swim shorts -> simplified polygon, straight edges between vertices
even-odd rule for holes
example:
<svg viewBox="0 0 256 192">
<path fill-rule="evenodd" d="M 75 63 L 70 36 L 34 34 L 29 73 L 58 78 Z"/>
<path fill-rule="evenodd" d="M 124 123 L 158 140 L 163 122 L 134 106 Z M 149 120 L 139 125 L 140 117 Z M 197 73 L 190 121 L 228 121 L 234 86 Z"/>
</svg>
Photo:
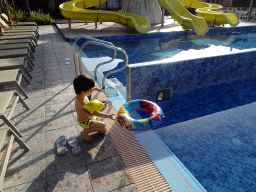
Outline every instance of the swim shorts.
<svg viewBox="0 0 256 192">
<path fill-rule="evenodd" d="M 97 121 L 99 120 L 97 116 L 91 116 L 89 119 L 78 122 L 78 123 L 82 128 L 86 129 L 90 128 L 90 127 L 92 123 L 92 122 Z"/>
</svg>

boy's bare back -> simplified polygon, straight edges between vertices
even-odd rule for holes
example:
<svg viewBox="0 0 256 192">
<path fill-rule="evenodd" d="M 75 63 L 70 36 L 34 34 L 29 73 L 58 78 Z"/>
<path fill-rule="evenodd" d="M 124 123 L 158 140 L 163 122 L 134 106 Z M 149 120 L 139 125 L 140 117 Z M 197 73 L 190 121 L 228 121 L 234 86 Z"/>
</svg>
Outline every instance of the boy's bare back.
<svg viewBox="0 0 256 192">
<path fill-rule="evenodd" d="M 89 102 L 88 98 L 86 96 L 85 99 L 81 99 L 78 97 L 76 97 L 75 104 L 75 109 L 77 113 L 77 118 L 78 122 L 89 119 L 92 116 L 90 115 L 86 112 L 83 110 L 83 106 L 88 102 Z"/>
</svg>

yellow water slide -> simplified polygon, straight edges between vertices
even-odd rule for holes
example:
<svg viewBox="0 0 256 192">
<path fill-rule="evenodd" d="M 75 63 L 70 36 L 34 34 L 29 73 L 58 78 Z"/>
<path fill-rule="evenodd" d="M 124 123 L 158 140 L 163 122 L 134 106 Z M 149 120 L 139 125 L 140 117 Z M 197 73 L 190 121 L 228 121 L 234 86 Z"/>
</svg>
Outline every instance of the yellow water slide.
<svg viewBox="0 0 256 192">
<path fill-rule="evenodd" d="M 191 29 L 195 31 L 197 35 L 203 35 L 207 33 L 209 29 L 206 21 L 204 18 L 196 16 L 187 11 L 187 10 L 183 5 L 180 0 L 158 0 L 161 6 L 165 8 L 171 15 L 174 20 L 175 20 L 181 25 L 184 30 L 188 30 Z"/>
<path fill-rule="evenodd" d="M 87 9 L 95 6 L 99 6 L 104 3 L 108 1 L 106 0 L 74 0 L 61 4 L 59 7 L 63 16 L 70 19 L 86 21 L 103 22 L 115 22 L 125 26 L 129 29 L 133 31 L 136 30 L 140 32 L 141 33 L 145 33 L 149 30 L 151 26 L 149 21 L 147 17 L 144 17 L 128 13 L 112 11 L 98 10 L 93 10 Z"/>
<path fill-rule="evenodd" d="M 207 22 L 209 22 L 218 25 L 224 24 L 228 24 L 233 27 L 236 27 L 239 23 L 239 21 L 236 15 L 232 13 L 224 13 L 220 12 L 220 11 L 222 7 L 221 5 L 215 4 L 205 3 L 194 0 L 180 0 L 183 5 L 187 8 L 192 8 L 196 9 L 197 15 L 197 16 L 205 18 Z"/>
<path fill-rule="evenodd" d="M 238 25 L 239 21 L 236 15 L 231 13 L 221 13 L 220 11 L 222 7 L 221 5 L 206 3 L 194 0 L 158 0 L 161 6 L 165 8 L 172 15 L 173 19 L 177 21 L 185 30 L 191 29 L 195 31 L 198 35 L 203 35 L 208 32 L 209 28 L 207 22 L 212 23 L 218 25 L 224 24 L 228 24 L 233 27 L 235 27 Z M 192 15 L 192 14 L 188 12 L 186 8 L 192 8 L 196 9 L 197 15 L 198 16 Z"/>
</svg>

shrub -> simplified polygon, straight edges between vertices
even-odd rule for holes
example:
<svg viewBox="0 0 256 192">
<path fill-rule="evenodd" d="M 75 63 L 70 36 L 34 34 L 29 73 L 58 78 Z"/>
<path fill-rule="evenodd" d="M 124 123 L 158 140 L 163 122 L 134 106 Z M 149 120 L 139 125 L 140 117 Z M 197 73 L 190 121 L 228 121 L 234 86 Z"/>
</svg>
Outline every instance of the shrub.
<svg viewBox="0 0 256 192">
<path fill-rule="evenodd" d="M 7 7 L 9 13 L 12 14 L 14 13 L 13 9 L 9 4 Z M 0 6 L 1 12 L 7 14 L 5 7 L 6 6 Z"/>
<path fill-rule="evenodd" d="M 48 14 L 42 12 L 41 10 L 37 11 L 31 11 L 31 16 L 29 17 L 27 17 L 25 12 L 18 10 L 20 11 L 16 11 L 17 13 L 18 20 L 21 22 L 35 22 L 39 25 L 49 25 L 54 23 L 54 19 Z M 11 20 L 15 21 L 15 16 L 13 8 L 9 5 L 8 8 L 8 10 L 10 14 Z M 7 14 L 4 6 L 0 6 L 0 8 L 2 12 Z"/>
<path fill-rule="evenodd" d="M 31 16 L 29 17 L 26 16 L 25 12 L 23 12 L 19 11 L 17 14 L 18 20 L 21 22 L 35 22 L 39 25 L 49 25 L 54 23 L 54 19 L 48 14 L 46 14 L 39 10 L 39 11 L 35 12 L 37 11 L 31 11 Z M 15 20 L 15 18 L 14 14 L 11 14 L 12 21 L 13 20 Z"/>
</svg>

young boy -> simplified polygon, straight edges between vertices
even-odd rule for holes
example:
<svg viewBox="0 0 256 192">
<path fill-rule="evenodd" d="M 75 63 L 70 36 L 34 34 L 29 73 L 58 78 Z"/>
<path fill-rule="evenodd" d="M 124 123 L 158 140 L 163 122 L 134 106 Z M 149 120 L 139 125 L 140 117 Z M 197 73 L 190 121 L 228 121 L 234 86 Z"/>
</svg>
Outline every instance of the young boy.
<svg viewBox="0 0 256 192">
<path fill-rule="evenodd" d="M 102 112 L 96 111 L 94 111 L 92 115 L 83 109 L 84 105 L 89 102 L 88 96 L 90 96 L 94 90 L 103 91 L 99 88 L 95 88 L 95 83 L 93 79 L 86 75 L 79 75 L 74 79 L 73 84 L 75 91 L 77 95 L 75 102 L 75 107 L 77 114 L 77 119 L 79 124 L 83 129 L 84 127 L 84 131 L 81 131 L 80 135 L 88 142 L 92 141 L 93 139 L 92 137 L 88 135 L 89 133 L 96 132 L 101 133 L 107 135 L 108 131 L 105 123 L 98 120 L 97 116 L 107 118 L 114 120 L 114 118 L 115 114 L 107 114 Z"/>
</svg>

